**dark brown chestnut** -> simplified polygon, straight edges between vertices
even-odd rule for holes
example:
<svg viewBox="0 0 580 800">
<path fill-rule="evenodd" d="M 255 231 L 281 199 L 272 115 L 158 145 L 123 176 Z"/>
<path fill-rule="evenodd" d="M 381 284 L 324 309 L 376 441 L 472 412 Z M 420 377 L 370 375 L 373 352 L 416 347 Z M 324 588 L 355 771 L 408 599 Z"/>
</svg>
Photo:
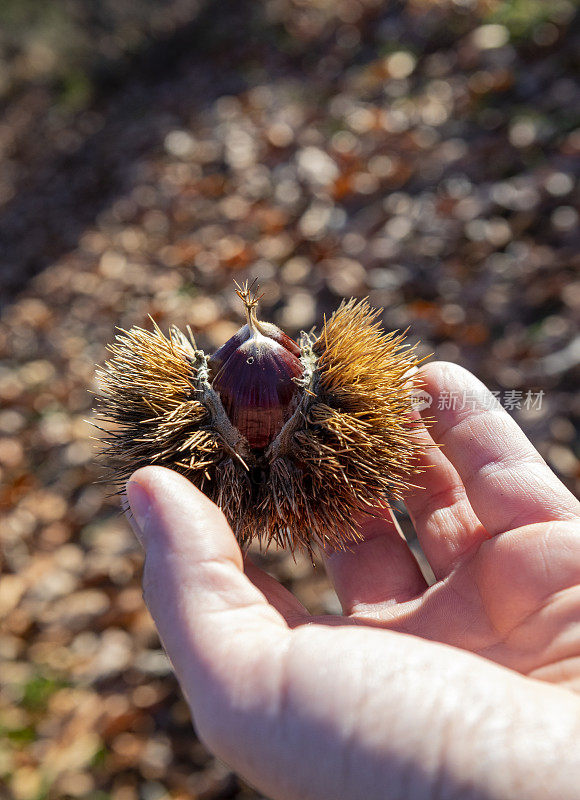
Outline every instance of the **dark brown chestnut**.
<svg viewBox="0 0 580 800">
<path fill-rule="evenodd" d="M 260 298 L 253 296 L 248 289 L 239 288 L 237 293 L 244 303 L 248 322 L 234 336 L 219 349 L 209 362 L 212 372 L 218 369 L 212 381 L 212 387 L 218 394 L 229 419 L 235 427 L 247 440 L 251 448 L 259 450 L 266 448 L 279 433 L 296 408 L 299 390 L 295 379 L 303 375 L 304 368 L 299 358 L 300 352 L 297 344 L 273 324 L 260 322 L 256 315 L 256 306 Z"/>
</svg>

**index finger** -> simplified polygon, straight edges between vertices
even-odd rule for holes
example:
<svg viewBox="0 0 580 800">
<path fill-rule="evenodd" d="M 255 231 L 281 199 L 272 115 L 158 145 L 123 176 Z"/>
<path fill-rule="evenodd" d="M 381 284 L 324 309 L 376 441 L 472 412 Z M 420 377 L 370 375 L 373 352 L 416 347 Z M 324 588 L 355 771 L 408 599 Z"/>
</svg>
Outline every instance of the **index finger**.
<svg viewBox="0 0 580 800">
<path fill-rule="evenodd" d="M 473 510 L 491 536 L 528 524 L 558 520 L 567 520 L 580 517 L 580 503 L 566 488 L 551 470 L 514 420 L 500 405 L 483 383 L 462 367 L 447 362 L 435 362 L 422 367 L 421 372 L 425 390 L 434 398 L 429 413 L 436 418 L 430 427 L 430 432 L 435 441 L 443 445 L 443 452 L 457 470 L 462 480 Z"/>
</svg>

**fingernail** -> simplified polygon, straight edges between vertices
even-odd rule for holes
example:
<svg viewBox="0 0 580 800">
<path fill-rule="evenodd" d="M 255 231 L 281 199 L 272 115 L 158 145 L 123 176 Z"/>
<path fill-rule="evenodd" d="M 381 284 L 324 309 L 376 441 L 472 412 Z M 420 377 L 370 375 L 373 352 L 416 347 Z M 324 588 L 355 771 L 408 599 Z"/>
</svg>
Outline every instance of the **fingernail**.
<svg viewBox="0 0 580 800">
<path fill-rule="evenodd" d="M 135 481 L 129 481 L 126 486 L 126 493 L 129 503 L 131 511 L 131 515 L 129 519 L 131 525 L 142 546 L 145 548 L 151 512 L 151 501 L 149 495 L 142 485 Z"/>
</svg>

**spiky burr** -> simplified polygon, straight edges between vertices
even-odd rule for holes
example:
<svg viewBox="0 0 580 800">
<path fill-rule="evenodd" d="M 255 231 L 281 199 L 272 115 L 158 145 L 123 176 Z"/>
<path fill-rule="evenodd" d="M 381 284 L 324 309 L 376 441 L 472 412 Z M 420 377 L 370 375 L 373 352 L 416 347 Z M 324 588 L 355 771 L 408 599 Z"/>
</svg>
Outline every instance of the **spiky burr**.
<svg viewBox="0 0 580 800">
<path fill-rule="evenodd" d="M 126 480 L 135 469 L 152 463 L 180 471 L 221 507 L 243 548 L 253 539 L 290 548 L 302 547 L 311 552 L 315 544 L 342 549 L 357 539 L 356 514 L 401 499 L 411 482 L 423 446 L 416 435 L 417 417 L 413 414 L 414 368 L 419 364 L 414 347 L 406 346 L 403 334 L 382 332 L 379 321 L 380 311 L 371 309 L 367 301 L 346 300 L 324 324 L 320 335 L 302 333 L 299 345 L 273 324 L 259 321 L 255 310 L 259 299 L 247 283 L 236 291 L 246 307 L 246 324 L 211 357 L 198 349 L 192 336 L 172 327 L 166 337 L 156 324 L 151 331 L 136 327 L 120 333 L 109 349 L 113 356 L 98 373 L 101 389 L 97 407 L 110 427 L 103 441 L 103 458 L 118 482 Z"/>
</svg>

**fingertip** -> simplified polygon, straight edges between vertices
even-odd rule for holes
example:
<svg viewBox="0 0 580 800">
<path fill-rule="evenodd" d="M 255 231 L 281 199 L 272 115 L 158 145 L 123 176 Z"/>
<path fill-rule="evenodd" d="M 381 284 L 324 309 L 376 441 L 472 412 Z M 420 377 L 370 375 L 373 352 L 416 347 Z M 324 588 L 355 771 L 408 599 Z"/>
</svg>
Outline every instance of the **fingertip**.
<svg viewBox="0 0 580 800">
<path fill-rule="evenodd" d="M 460 387 L 466 384 L 475 383 L 483 385 L 471 372 L 464 367 L 453 362 L 443 361 L 433 361 L 422 365 L 419 369 L 419 376 L 423 383 L 426 391 L 438 393 L 442 390 L 452 387 Z"/>
<path fill-rule="evenodd" d="M 492 413 L 502 410 L 495 396 L 477 377 L 464 367 L 451 362 L 439 361 L 422 366 L 423 387 L 430 398 L 430 406 L 421 412 L 428 424 L 429 432 L 437 446 L 444 444 L 445 435 L 453 427 L 482 409 Z"/>
<path fill-rule="evenodd" d="M 332 580 L 345 614 L 349 614 L 359 607 L 404 600 L 417 596 L 427 587 L 419 567 L 392 515 L 391 509 L 369 509 L 369 513 L 359 515 L 357 519 L 361 539 L 346 550 L 325 551 L 324 556 L 326 568 Z"/>
<path fill-rule="evenodd" d="M 456 471 L 465 489 L 468 500 L 475 514 L 489 535 L 496 535 L 512 528 L 537 522 L 577 517 L 579 506 L 577 501 L 550 469 L 514 419 L 500 403 L 495 392 L 489 391 L 481 381 L 462 367 L 444 361 L 424 366 L 427 390 L 432 396 L 433 421 L 430 432 L 436 442 L 443 445 L 445 455 Z"/>
<path fill-rule="evenodd" d="M 399 531 L 393 520 L 392 510 L 388 508 L 368 506 L 365 510 L 357 512 L 353 517 L 353 521 L 356 526 L 358 534 L 357 540 L 349 544 L 344 548 L 337 549 L 327 546 L 323 551 L 324 555 L 327 559 L 336 556 L 342 556 L 345 552 L 351 553 L 361 544 L 365 542 L 369 542 L 383 535 L 393 533 L 400 535 Z"/>
<path fill-rule="evenodd" d="M 215 505 L 207 496 L 182 474 L 163 466 L 152 465 L 138 468 L 130 477 L 128 483 L 135 483 L 141 485 L 146 492 L 158 494 L 166 490 L 171 493 L 178 492 L 199 504 L 216 507 Z"/>
<path fill-rule="evenodd" d="M 239 547 L 223 513 L 207 496 L 182 475 L 172 470 L 158 466 L 147 466 L 137 470 L 128 481 L 126 490 L 134 521 L 138 529 L 137 534 L 145 549 L 155 546 L 159 548 L 187 553 L 189 558 L 196 560 L 223 558 L 231 559 L 242 570 L 242 557 Z"/>
</svg>

